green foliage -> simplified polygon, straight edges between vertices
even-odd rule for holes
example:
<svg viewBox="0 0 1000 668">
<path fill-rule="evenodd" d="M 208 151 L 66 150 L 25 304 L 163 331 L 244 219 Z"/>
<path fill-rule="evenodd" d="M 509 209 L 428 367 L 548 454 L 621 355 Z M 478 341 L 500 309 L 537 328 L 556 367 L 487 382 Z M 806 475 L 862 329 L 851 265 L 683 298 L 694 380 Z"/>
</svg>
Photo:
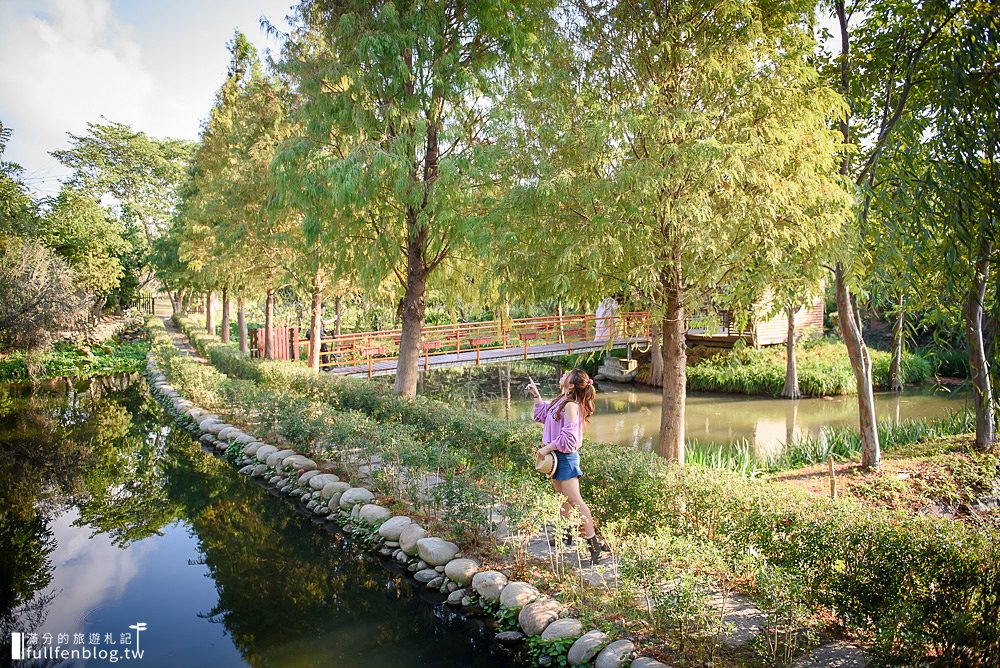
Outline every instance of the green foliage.
<svg viewBox="0 0 1000 668">
<path fill-rule="evenodd" d="M 598 518 L 621 529 L 621 538 L 632 542 L 651 535 L 658 543 L 672 544 L 665 536 L 678 536 L 687 541 L 657 555 L 657 568 L 697 573 L 698 565 L 680 560 L 695 553 L 704 570 L 728 568 L 737 576 L 755 578 L 762 566 L 801 577 L 777 590 L 762 580 L 762 588 L 772 590 L 776 624 L 805 608 L 812 614 L 831 610 L 845 627 L 876 639 L 880 653 L 906 661 L 935 647 L 946 656 L 987 657 L 1000 640 L 993 616 L 1000 607 L 1000 563 L 996 543 L 989 536 L 961 524 L 876 509 L 847 499 L 834 502 L 724 471 L 679 466 L 626 446 L 586 444 L 583 449 L 583 492 Z M 418 467 L 421 461 L 455 467 L 451 473 L 486 482 L 499 499 L 512 504 L 542 488 L 527 459 L 538 431 L 424 399 L 404 400 L 371 383 L 312 374 L 294 364 L 251 361 L 215 338 L 192 331 L 194 343 L 202 352 L 237 376 L 252 378 L 257 388 L 234 384 L 225 404 L 236 407 L 236 395 L 245 393 L 242 411 L 259 417 L 262 426 L 294 412 L 303 415 L 299 433 L 304 437 L 333 435 L 332 441 L 368 453 L 391 453 L 395 443 L 407 443 L 394 460 Z M 680 608 L 690 621 L 698 618 L 697 580 L 690 580 L 690 587 L 663 609 Z M 415 494 L 412 501 L 432 509 Z"/>
<path fill-rule="evenodd" d="M 39 234 L 44 243 L 67 261 L 76 273 L 76 283 L 81 290 L 99 297 L 105 297 L 117 288 L 125 274 L 123 260 L 132 250 L 130 241 L 123 236 L 124 232 L 111 213 L 103 208 L 92 196 L 72 188 L 64 188 L 40 223 Z"/>
<path fill-rule="evenodd" d="M 577 638 L 566 638 L 550 640 L 545 640 L 538 636 L 527 636 L 526 641 L 526 651 L 533 665 L 546 665 L 565 666 L 569 665 L 567 656 L 569 649 Z"/>
<path fill-rule="evenodd" d="M 810 611 L 806 605 L 805 578 L 797 570 L 791 571 L 765 563 L 761 565 L 756 575 L 756 591 L 767 618 L 762 634 L 755 639 L 757 649 L 769 666 L 789 666 L 796 657 L 798 651 L 813 644 L 817 636 L 810 628 L 811 620 Z"/>
<path fill-rule="evenodd" d="M 3 154 L 12 135 L 12 130 L 0 121 L 0 235 L 19 235 L 27 233 L 32 229 L 37 215 L 37 205 L 24 182 L 24 169 L 19 164 L 3 160 Z"/>
<path fill-rule="evenodd" d="M 5 382 L 66 377 L 81 378 L 140 372 L 144 367 L 149 344 L 143 341 L 125 341 L 113 339 L 104 344 L 92 347 L 67 344 L 58 345 L 53 350 L 36 354 L 17 352 L 0 358 L 0 382 Z"/>
<path fill-rule="evenodd" d="M 779 396 L 784 385 L 785 375 L 785 355 L 783 346 L 758 349 L 744 347 L 705 359 L 689 367 L 687 371 L 687 389 Z M 800 388 L 804 396 L 832 396 L 857 393 L 856 382 L 844 344 L 833 341 L 821 341 L 803 346 L 796 353 Z M 902 374 L 905 383 L 923 383 L 931 378 L 931 362 L 920 354 L 904 352 L 902 359 Z M 877 388 L 889 388 L 890 353 L 871 350 L 873 385 Z"/>
<path fill-rule="evenodd" d="M 930 362 L 934 375 L 948 377 L 969 378 L 969 355 L 967 350 L 952 348 L 929 347 L 916 352 Z"/>
</svg>

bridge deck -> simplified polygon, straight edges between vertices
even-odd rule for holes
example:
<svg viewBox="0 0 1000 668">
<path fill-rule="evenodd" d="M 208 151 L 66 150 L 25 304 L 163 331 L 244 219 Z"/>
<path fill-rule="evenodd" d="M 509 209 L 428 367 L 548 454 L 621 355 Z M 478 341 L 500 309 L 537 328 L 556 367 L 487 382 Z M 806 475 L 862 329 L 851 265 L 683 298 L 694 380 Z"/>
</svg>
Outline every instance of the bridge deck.
<svg viewBox="0 0 1000 668">
<path fill-rule="evenodd" d="M 599 341 L 577 341 L 570 344 L 560 343 L 529 345 L 527 349 L 527 359 L 545 358 L 570 353 L 579 353 L 596 351 L 608 348 L 608 340 Z M 430 369 L 465 366 L 473 366 L 477 364 L 475 350 L 456 353 L 440 353 L 428 355 L 426 366 Z M 525 359 L 525 346 L 482 349 L 479 354 L 479 364 L 487 364 L 521 360 Z M 371 377 L 378 376 L 395 375 L 397 367 L 398 359 L 383 360 L 373 359 L 371 366 Z M 361 365 L 329 368 L 324 370 L 340 375 L 355 377 L 369 377 L 369 368 L 367 363 Z M 631 343 L 644 343 L 645 339 L 627 338 L 616 338 L 610 348 L 622 348 Z M 422 355 L 420 361 L 420 370 L 424 369 L 425 361 Z"/>
</svg>

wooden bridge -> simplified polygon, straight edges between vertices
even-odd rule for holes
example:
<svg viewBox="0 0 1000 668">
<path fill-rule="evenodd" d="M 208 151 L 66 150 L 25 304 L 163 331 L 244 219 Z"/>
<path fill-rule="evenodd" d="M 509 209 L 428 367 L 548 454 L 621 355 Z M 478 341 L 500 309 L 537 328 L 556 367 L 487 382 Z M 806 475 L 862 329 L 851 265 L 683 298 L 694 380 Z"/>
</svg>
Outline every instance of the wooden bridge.
<svg viewBox="0 0 1000 668">
<path fill-rule="evenodd" d="M 424 369 L 466 366 L 547 357 L 625 347 L 633 343 L 649 342 L 649 318 L 647 312 L 627 312 L 608 317 L 599 317 L 587 314 L 487 321 L 480 322 L 425 326 L 422 333 L 422 365 Z M 401 329 L 352 333 L 321 339 L 321 369 L 342 375 L 364 377 L 395 375 L 398 363 Z M 307 355 L 310 342 L 307 338 L 298 338 L 297 333 L 292 336 L 292 359 L 302 359 Z"/>
</svg>

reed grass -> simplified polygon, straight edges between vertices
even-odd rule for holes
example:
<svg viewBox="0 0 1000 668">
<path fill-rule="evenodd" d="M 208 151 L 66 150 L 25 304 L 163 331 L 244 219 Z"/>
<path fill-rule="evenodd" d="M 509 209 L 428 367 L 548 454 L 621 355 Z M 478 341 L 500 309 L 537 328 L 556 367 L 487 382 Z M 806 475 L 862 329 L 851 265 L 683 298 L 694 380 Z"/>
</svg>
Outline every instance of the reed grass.
<svg viewBox="0 0 1000 668">
<path fill-rule="evenodd" d="M 744 439 L 730 443 L 704 443 L 691 439 L 687 443 L 686 461 L 709 468 L 726 470 L 752 476 L 804 467 L 824 462 L 832 455 L 836 461 L 849 461 L 857 459 L 862 451 L 859 432 L 854 427 L 823 427 L 818 435 L 807 434 L 785 443 L 777 457 L 758 456 L 751 443 Z M 900 422 L 884 421 L 877 424 L 881 449 L 887 452 L 897 451 L 907 446 L 943 437 L 966 433 L 975 430 L 974 415 L 970 410 L 957 410 L 941 418 L 904 420 Z"/>
</svg>

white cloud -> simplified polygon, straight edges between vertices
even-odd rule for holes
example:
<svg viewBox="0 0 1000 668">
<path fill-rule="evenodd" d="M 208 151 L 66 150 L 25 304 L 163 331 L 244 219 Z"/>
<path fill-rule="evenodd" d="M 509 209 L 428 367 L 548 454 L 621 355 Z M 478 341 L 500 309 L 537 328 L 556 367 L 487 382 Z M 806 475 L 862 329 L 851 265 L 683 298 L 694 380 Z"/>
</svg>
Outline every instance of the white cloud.
<svg viewBox="0 0 1000 668">
<path fill-rule="evenodd" d="M 242 0 L 176 0 L 169 2 L 90 0 L 2 0 L 0 7 L 0 118 L 14 133 L 4 157 L 26 167 L 29 184 L 40 193 L 52 194 L 58 191 L 57 178 L 67 176 L 66 170 L 48 155 L 49 151 L 66 146 L 67 132 L 78 134 L 85 130 L 87 122 L 99 121 L 101 116 L 125 123 L 156 137 L 197 138 L 200 119 L 207 115 L 216 89 L 224 79 L 228 57 L 225 44 L 237 26 L 261 46 L 275 46 L 262 37 L 256 21 L 262 14 L 279 21 L 287 12 L 288 0 L 258 0 L 265 6 L 253 6 Z"/>
</svg>

